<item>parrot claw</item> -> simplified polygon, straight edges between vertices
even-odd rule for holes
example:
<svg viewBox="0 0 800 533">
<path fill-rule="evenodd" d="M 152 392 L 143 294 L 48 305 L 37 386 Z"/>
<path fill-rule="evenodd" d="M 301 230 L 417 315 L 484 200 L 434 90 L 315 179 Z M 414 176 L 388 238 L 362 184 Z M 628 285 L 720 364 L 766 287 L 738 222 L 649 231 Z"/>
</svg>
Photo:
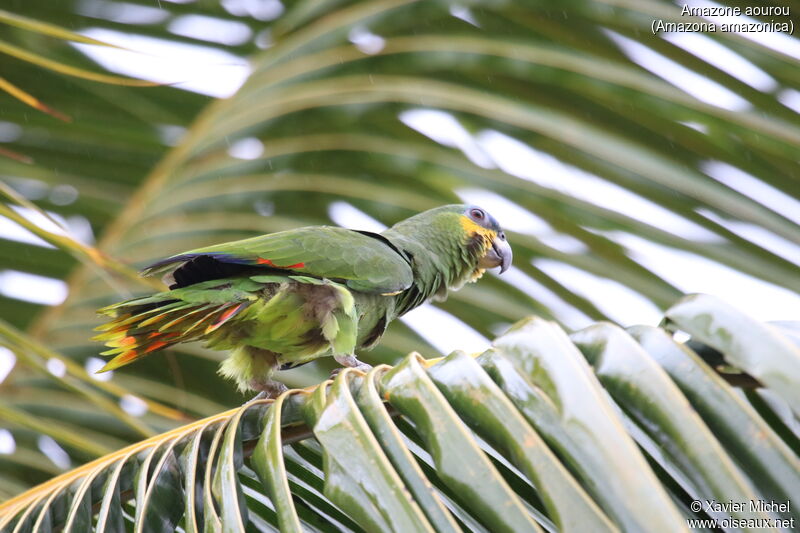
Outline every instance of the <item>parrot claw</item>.
<svg viewBox="0 0 800 533">
<path fill-rule="evenodd" d="M 275 381 L 266 381 L 268 382 L 251 383 L 252 388 L 261 391 L 244 405 L 246 405 L 252 402 L 260 400 L 277 398 L 281 394 L 288 390 L 288 388 L 285 384 Z"/>
<path fill-rule="evenodd" d="M 269 397 L 265 391 L 261 391 L 252 398 L 244 403 L 243 405 L 247 405 L 249 404 L 260 400 L 269 399 Z"/>
<path fill-rule="evenodd" d="M 367 364 L 360 361 L 353 355 L 344 355 L 342 356 L 334 356 L 334 359 L 340 364 L 347 368 L 352 368 L 360 371 L 366 373 L 373 369 L 372 365 Z M 334 379 L 344 368 L 337 368 L 332 371 L 329 379 Z"/>
</svg>

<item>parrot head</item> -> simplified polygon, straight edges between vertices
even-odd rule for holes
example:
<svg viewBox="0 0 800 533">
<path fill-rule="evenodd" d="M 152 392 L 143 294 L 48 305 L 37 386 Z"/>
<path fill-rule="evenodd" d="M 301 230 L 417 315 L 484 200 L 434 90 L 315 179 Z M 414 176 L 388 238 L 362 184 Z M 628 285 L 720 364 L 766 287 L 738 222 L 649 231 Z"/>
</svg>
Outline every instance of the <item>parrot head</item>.
<svg viewBox="0 0 800 533">
<path fill-rule="evenodd" d="M 447 289 L 456 290 L 466 283 L 478 280 L 487 268 L 500 267 L 500 273 L 505 272 L 512 264 L 512 251 L 505 234 L 495 218 L 484 209 L 474 205 L 464 205 L 460 204 L 439 207 L 420 213 L 397 224 L 384 234 L 393 238 L 404 237 L 423 245 L 415 248 L 409 247 L 405 249 L 412 253 L 422 269 L 423 264 L 444 275 L 445 280 L 443 286 L 438 287 L 437 291 L 439 299 L 446 293 Z"/>
<path fill-rule="evenodd" d="M 494 217 L 482 208 L 473 205 L 469 205 L 464 208 L 459 220 L 465 234 L 468 245 L 476 246 L 480 250 L 477 255 L 478 261 L 476 268 L 481 271 L 487 268 L 500 267 L 500 273 L 504 273 L 511 265 L 513 254 L 504 232 Z"/>
</svg>

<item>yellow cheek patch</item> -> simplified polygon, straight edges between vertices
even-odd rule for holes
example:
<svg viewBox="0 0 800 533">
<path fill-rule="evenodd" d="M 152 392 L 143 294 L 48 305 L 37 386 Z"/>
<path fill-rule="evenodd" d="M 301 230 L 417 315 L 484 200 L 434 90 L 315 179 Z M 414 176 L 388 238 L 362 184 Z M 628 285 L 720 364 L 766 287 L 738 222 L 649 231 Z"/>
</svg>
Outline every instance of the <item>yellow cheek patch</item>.
<svg viewBox="0 0 800 533">
<path fill-rule="evenodd" d="M 462 215 L 459 220 L 460 223 L 463 229 L 468 236 L 472 236 L 476 234 L 483 236 L 486 241 L 490 243 L 496 237 L 496 232 L 492 230 L 482 227 L 466 216 Z"/>
</svg>

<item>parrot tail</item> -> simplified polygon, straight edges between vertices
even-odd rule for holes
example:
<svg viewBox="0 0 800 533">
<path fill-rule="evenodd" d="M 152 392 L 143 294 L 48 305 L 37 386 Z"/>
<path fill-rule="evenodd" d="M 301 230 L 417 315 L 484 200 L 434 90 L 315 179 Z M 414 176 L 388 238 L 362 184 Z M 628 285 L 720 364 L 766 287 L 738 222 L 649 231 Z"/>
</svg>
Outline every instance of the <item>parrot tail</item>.
<svg viewBox="0 0 800 533">
<path fill-rule="evenodd" d="M 91 339 L 101 341 L 111 349 L 100 354 L 116 356 L 97 373 L 109 371 L 128 364 L 156 351 L 161 350 L 178 343 L 193 340 L 213 332 L 244 309 L 250 302 L 201 303 L 170 299 L 160 299 L 156 296 L 130 300 L 101 309 L 99 313 L 113 317 L 114 319 L 94 329 L 102 332 Z"/>
</svg>

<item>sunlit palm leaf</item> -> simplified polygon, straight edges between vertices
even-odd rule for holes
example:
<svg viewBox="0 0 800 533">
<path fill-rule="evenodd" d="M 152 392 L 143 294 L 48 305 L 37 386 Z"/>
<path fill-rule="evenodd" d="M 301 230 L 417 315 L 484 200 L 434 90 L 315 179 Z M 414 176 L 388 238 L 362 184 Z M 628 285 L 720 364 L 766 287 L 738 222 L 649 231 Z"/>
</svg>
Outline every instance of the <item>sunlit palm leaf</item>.
<svg viewBox="0 0 800 533">
<path fill-rule="evenodd" d="M 800 459 L 772 426 L 742 400 L 697 354 L 655 327 L 639 327 L 627 332 L 609 324 L 597 324 L 568 336 L 556 324 L 535 318 L 522 321 L 494 342 L 494 348 L 476 357 L 457 352 L 435 361 L 411 354 L 395 367 L 379 366 L 367 375 L 346 369 L 335 380 L 310 389 L 289 391 L 273 402 L 261 400 L 166 433 L 98 459 L 0 506 L 1 531 L 79 531 L 121 529 L 173 531 L 179 525 L 186 531 L 215 530 L 300 531 L 304 530 L 373 531 L 676 531 L 685 529 L 685 519 L 718 515 L 689 508 L 691 500 L 747 501 L 765 498 L 784 503 L 800 489 Z M 672 308 L 667 315 L 683 328 L 713 324 L 714 339 L 705 339 L 748 372 L 757 373 L 758 329 L 762 329 L 785 348 L 784 357 L 768 365 L 797 385 L 800 351 L 780 330 L 750 321 L 737 311 L 710 297 L 689 297 Z M 747 509 L 724 517 L 798 519 L 795 511 L 770 514 Z M 742 429 L 760 434 L 757 447 L 742 446 Z M 737 418 L 737 438 L 727 439 L 726 412 Z"/>
</svg>

